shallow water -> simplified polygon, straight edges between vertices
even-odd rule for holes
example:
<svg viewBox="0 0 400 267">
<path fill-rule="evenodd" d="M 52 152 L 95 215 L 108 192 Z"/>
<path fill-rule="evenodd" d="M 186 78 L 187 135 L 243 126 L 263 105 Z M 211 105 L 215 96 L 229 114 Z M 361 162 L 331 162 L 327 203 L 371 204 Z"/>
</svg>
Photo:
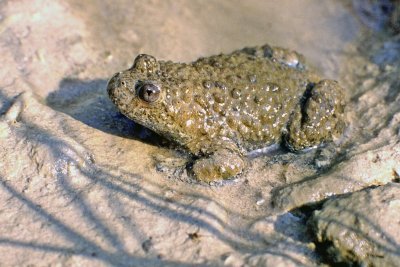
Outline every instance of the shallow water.
<svg viewBox="0 0 400 267">
<path fill-rule="evenodd" d="M 313 265 L 325 260 L 315 248 L 314 238 L 306 233 L 306 222 L 310 213 L 297 209 L 306 204 L 314 204 L 329 197 L 395 181 L 400 174 L 399 121 L 399 66 L 398 39 L 383 32 L 375 32 L 365 26 L 350 1 L 214 1 L 120 1 L 116 4 L 108 1 L 42 1 L 1 2 L 0 47 L 4 67 L 0 71 L 0 111 L 3 115 L 0 124 L 1 151 L 0 224 L 0 252 L 6 265 L 50 264 L 81 265 L 147 265 L 158 266 L 195 263 L 213 265 Z M 302 154 L 281 153 L 253 158 L 250 169 L 237 180 L 221 186 L 210 186 L 186 182 L 156 171 L 154 156 L 174 156 L 165 141 L 120 115 L 107 97 L 105 89 L 108 78 L 115 72 L 130 66 L 137 53 L 153 54 L 156 58 L 177 61 L 191 61 L 200 57 L 265 43 L 291 48 L 303 53 L 309 62 L 322 76 L 337 79 L 346 88 L 348 129 L 337 145 L 318 149 Z"/>
</svg>

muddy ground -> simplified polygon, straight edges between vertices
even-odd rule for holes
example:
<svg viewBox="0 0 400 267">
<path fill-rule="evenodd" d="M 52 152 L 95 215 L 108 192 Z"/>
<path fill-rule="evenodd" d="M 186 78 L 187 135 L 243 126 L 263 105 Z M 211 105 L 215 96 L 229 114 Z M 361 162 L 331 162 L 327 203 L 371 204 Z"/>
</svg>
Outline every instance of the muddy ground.
<svg viewBox="0 0 400 267">
<path fill-rule="evenodd" d="M 334 265 L 338 263 L 395 266 L 400 260 L 400 142 L 400 12 L 399 1 L 379 0 L 329 1 L 307 0 L 260 1 L 172 0 L 131 1 L 20 0 L 0 2 L 0 115 L 0 266 L 193 266 L 295 266 Z M 155 157 L 174 155 L 164 140 L 122 116 L 108 98 L 105 90 L 108 79 L 116 72 L 129 67 L 137 54 L 148 53 L 159 59 L 188 62 L 200 57 L 266 43 L 290 48 L 304 54 L 309 64 L 325 77 L 338 80 L 346 90 L 346 131 L 342 138 L 331 145 L 300 154 L 282 152 L 251 159 L 251 167 L 238 179 L 219 185 L 206 185 L 179 179 L 155 170 Z"/>
</svg>

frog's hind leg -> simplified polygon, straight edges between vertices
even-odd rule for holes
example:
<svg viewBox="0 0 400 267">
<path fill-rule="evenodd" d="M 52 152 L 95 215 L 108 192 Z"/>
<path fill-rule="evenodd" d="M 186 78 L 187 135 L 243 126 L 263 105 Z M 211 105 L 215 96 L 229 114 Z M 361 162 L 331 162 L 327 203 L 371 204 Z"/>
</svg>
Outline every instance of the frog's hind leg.
<svg viewBox="0 0 400 267">
<path fill-rule="evenodd" d="M 307 148 L 316 146 L 326 141 L 330 141 L 335 137 L 340 135 L 344 129 L 344 94 L 343 90 L 336 81 L 330 80 L 323 80 L 315 84 L 311 84 L 306 91 L 291 117 L 286 130 L 283 136 L 283 143 L 290 151 L 299 151 Z"/>
<path fill-rule="evenodd" d="M 191 169 L 195 178 L 201 181 L 206 182 L 211 182 L 216 180 L 225 179 L 231 178 L 241 173 L 246 165 L 246 161 L 242 155 L 238 152 L 234 150 L 227 148 L 216 148 L 212 153 L 195 161 Z"/>
</svg>

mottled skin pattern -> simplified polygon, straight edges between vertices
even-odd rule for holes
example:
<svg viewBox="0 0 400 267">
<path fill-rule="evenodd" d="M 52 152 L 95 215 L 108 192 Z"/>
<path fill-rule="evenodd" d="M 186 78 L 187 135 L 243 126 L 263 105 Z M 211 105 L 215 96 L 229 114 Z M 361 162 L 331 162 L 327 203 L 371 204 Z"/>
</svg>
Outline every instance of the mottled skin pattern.
<svg viewBox="0 0 400 267">
<path fill-rule="evenodd" d="M 302 56 L 295 52 L 280 48 L 267 46 L 247 48 L 226 55 L 219 55 L 200 59 L 191 63 L 175 63 L 168 61 L 157 61 L 154 57 L 144 54 L 137 56 L 132 67 L 113 76 L 108 85 L 108 94 L 119 110 L 129 118 L 178 143 L 197 158 L 191 169 L 196 178 L 203 181 L 209 181 L 229 178 L 242 172 L 246 165 L 245 152 L 275 144 L 280 143 L 292 151 L 299 151 L 331 140 L 342 133 L 344 125 L 343 118 L 344 104 L 343 91 L 336 81 L 320 79 L 306 69 Z"/>
</svg>

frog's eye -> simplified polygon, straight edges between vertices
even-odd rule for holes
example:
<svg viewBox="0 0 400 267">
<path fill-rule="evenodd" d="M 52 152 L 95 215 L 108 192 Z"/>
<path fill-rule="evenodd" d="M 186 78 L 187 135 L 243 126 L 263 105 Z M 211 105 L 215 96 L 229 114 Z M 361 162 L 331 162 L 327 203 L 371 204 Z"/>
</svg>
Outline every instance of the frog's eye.
<svg viewBox="0 0 400 267">
<path fill-rule="evenodd" d="M 140 85 L 138 89 L 138 94 L 141 99 L 146 102 L 150 103 L 154 102 L 159 98 L 161 89 L 157 85 L 150 83 L 145 83 L 141 85 Z"/>
</svg>

